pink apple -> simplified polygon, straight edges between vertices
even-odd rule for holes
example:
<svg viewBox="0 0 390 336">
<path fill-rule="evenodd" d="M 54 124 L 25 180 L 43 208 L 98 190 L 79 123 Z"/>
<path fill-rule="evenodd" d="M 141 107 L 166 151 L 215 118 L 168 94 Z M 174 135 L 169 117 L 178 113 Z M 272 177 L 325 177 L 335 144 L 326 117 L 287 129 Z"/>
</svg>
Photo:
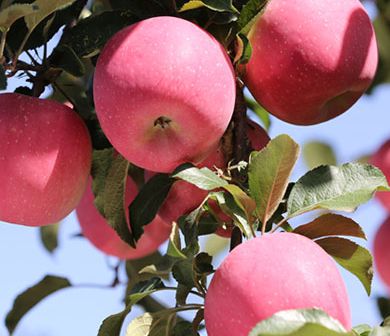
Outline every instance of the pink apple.
<svg viewBox="0 0 390 336">
<path fill-rule="evenodd" d="M 253 47 L 253 54 L 245 69 L 244 81 L 255 98 L 260 103 L 273 115 L 287 122 L 302 125 L 317 124 L 336 117 L 351 107 L 368 88 L 375 74 L 378 58 L 376 39 L 370 19 L 359 0 L 271 0 L 249 34 L 249 38 Z"/>
<path fill-rule="evenodd" d="M 148 170 L 160 172 L 170 172 L 179 165 L 185 162 L 199 163 L 203 159 L 215 148 L 227 127 L 232 115 L 235 99 L 235 74 L 228 56 L 222 46 L 208 33 L 189 21 L 174 17 L 154 17 L 132 25 L 120 31 L 109 40 L 98 59 L 94 80 L 94 97 L 97 115 L 104 132 L 115 148 L 126 158 L 133 163 Z"/>
<path fill-rule="evenodd" d="M 382 171 L 387 178 L 390 184 L 390 140 L 388 140 L 374 153 L 370 159 L 370 162 L 377 167 L 382 170 Z M 385 191 L 383 192 L 376 192 L 376 196 L 383 206 L 390 211 L 390 192 Z"/>
<path fill-rule="evenodd" d="M 390 217 L 388 217 L 379 228 L 375 236 L 373 247 L 374 261 L 378 272 L 382 280 L 390 291 L 390 247 L 389 243 L 390 237 Z"/>
<path fill-rule="evenodd" d="M 92 149 L 89 134 L 83 122 L 73 110 L 63 104 L 45 99 L 41 99 L 13 93 L 5 93 L 0 95 L 0 157 L 1 165 L 0 182 L 2 193 L 0 204 L 0 220 L 8 222 L 32 226 L 40 226 L 54 223 L 62 219 L 76 207 L 82 196 L 85 189 L 90 170 Z"/>
<path fill-rule="evenodd" d="M 175 221 L 181 216 L 188 213 L 197 208 L 206 197 L 208 192 L 200 189 L 193 185 L 184 181 L 176 181 L 172 187 L 165 201 L 159 211 L 159 215 L 167 222 Z M 247 133 L 251 147 L 255 150 L 259 150 L 265 146 L 270 139 L 266 131 L 257 124 L 249 119 L 247 121 Z M 221 149 L 218 149 L 210 154 L 205 160 L 198 165 L 200 167 L 207 167 L 211 169 L 217 168 L 225 169 L 227 164 Z M 148 172 L 147 177 L 154 173 Z M 221 235 L 226 237 L 229 232 Z M 229 218 L 225 216 L 222 220 Z M 220 230 L 216 232 L 223 233 Z M 218 213 L 222 216 L 221 212 Z"/>
<path fill-rule="evenodd" d="M 137 247 L 133 248 L 121 240 L 114 229 L 110 226 L 96 208 L 94 204 L 94 196 L 92 192 L 91 183 L 89 183 L 86 191 L 76 211 L 83 234 L 96 248 L 109 255 L 115 256 L 121 259 L 135 259 L 143 257 L 155 252 L 162 243 L 168 239 L 171 230 L 171 226 L 166 224 L 158 215 L 151 223 L 144 227 L 144 233 L 137 243 Z M 137 195 L 138 190 L 134 181 L 128 178 L 127 182 L 126 197 L 126 206 L 128 206 Z"/>
<path fill-rule="evenodd" d="M 205 322 L 208 336 L 246 336 L 257 323 L 271 316 L 277 312 L 290 309 L 320 308 L 339 321 L 349 330 L 351 326 L 351 316 L 348 298 L 344 282 L 332 258 L 318 244 L 303 236 L 291 233 L 275 233 L 252 239 L 238 246 L 229 254 L 216 271 L 210 283 L 205 300 Z"/>
</svg>

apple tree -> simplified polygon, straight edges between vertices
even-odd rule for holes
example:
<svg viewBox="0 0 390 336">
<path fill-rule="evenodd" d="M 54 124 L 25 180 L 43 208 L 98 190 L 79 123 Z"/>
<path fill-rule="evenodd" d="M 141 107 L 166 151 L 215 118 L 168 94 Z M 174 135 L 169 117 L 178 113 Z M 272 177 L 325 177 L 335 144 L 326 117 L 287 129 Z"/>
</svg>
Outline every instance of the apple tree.
<svg viewBox="0 0 390 336">
<path fill-rule="evenodd" d="M 352 326 L 350 306 L 345 285 L 336 263 L 355 275 L 370 296 L 374 260 L 368 250 L 355 241 L 367 238 L 361 226 L 347 215 L 377 194 L 388 201 L 390 154 L 380 151 L 369 160 L 337 165 L 332 161 L 332 149 L 320 143 L 312 143 L 302 151 L 311 168 L 295 182 L 290 178 L 300 154 L 300 147 L 287 133 L 269 139 L 270 115 L 289 123 L 309 127 L 344 114 L 359 98 L 390 79 L 390 1 L 376 1 L 378 13 L 373 24 L 360 0 L 152 0 L 146 1 L 124 0 L 1 0 L 0 5 L 0 90 L 8 92 L 0 94 L 0 150 L 2 197 L 0 201 L 0 220 L 13 225 L 40 226 L 44 246 L 49 250 L 56 248 L 57 223 L 75 209 L 84 238 L 106 254 L 119 258 L 112 287 L 119 285 L 118 271 L 123 268 L 127 275 L 123 309 L 101 321 L 98 336 L 196 335 L 223 336 L 310 335 L 390 335 L 390 302 L 384 298 L 378 300 L 384 320 L 381 326 Z M 50 294 L 74 286 L 66 277 L 48 275 L 18 296 L 4 320 L 10 335 L 26 313 Z M 214 234 L 229 238 L 229 252 L 218 267 L 214 267 L 213 256 L 202 250 L 199 241 Z M 374 251 L 379 265 L 388 263 L 387 234 L 384 228 Z M 173 292 L 176 303 L 160 302 L 155 299 L 161 291 Z M 146 311 L 128 323 L 124 321 L 136 304 Z M 18 77 L 25 82 L 10 93 L 8 82 Z M 249 112 L 261 121 L 261 125 L 249 119 Z M 314 214 L 309 222 L 301 215 Z M 157 250 L 167 240 L 165 250 Z"/>
</svg>

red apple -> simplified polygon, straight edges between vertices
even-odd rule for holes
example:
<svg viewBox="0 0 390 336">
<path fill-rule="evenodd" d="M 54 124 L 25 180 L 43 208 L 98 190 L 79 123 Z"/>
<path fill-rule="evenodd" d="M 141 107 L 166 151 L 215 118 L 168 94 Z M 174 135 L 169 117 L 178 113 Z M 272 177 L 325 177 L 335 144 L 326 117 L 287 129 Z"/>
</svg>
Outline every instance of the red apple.
<svg viewBox="0 0 390 336">
<path fill-rule="evenodd" d="M 191 22 L 175 17 L 154 17 L 129 26 L 117 33 L 109 40 L 98 59 L 94 80 L 94 97 L 97 115 L 105 134 L 116 149 L 131 162 L 145 169 L 158 172 L 170 172 L 179 165 L 185 162 L 199 163 L 203 159 L 215 148 L 227 127 L 232 115 L 235 99 L 235 74 L 228 56 L 222 46 L 209 34 Z"/>
<path fill-rule="evenodd" d="M 91 160 L 91 143 L 87 129 L 77 114 L 71 109 L 63 104 L 45 99 L 41 99 L 13 93 L 5 93 L 0 95 L 0 158 L 1 164 L 0 182 L 2 193 L 2 197 L 0 201 L 0 220 L 8 222 L 32 226 L 40 226 L 54 223 L 62 219 L 76 207 L 82 196 L 85 189 L 90 170 Z"/>
<path fill-rule="evenodd" d="M 388 288 L 390 290 L 390 247 L 389 243 L 390 237 L 390 215 L 383 223 L 379 228 L 375 236 L 373 247 L 374 261 L 378 272 L 381 278 Z"/>
<path fill-rule="evenodd" d="M 200 189 L 193 185 L 184 181 L 176 181 L 172 187 L 165 201 L 159 211 L 159 215 L 167 222 L 175 221 L 181 216 L 188 213 L 197 208 L 206 197 L 208 192 Z M 267 144 L 270 139 L 266 131 L 257 124 L 249 119 L 247 121 L 247 133 L 251 147 L 255 150 L 259 150 Z M 212 153 L 202 162 L 197 166 L 202 167 L 207 167 L 211 169 L 215 167 L 222 168 L 222 169 L 226 168 L 226 161 L 220 148 Z M 222 236 L 227 236 L 231 232 L 224 233 L 222 228 L 216 232 L 220 232 Z M 222 220 L 229 219 L 226 215 L 222 218 Z M 222 211 L 217 212 L 223 217 Z M 149 176 L 153 174 L 149 172 Z"/>
<path fill-rule="evenodd" d="M 317 124 L 336 117 L 351 107 L 368 88 L 375 74 L 378 58 L 377 46 L 373 27 L 367 14 L 359 0 L 270 0 L 263 13 L 253 27 L 249 35 L 253 50 L 252 56 L 245 68 L 243 79 L 256 100 L 275 116 L 289 123 L 303 125 Z"/>
<path fill-rule="evenodd" d="M 348 298 L 344 282 L 333 260 L 321 247 L 311 240 L 303 236 L 291 233 L 275 233 L 252 239 L 238 246 L 229 254 L 216 271 L 210 283 L 205 300 L 205 322 L 208 336 L 246 336 L 257 323 L 270 317 L 278 311 L 293 309 L 319 308 L 340 321 L 348 331 L 351 327 L 351 316 Z"/>
<path fill-rule="evenodd" d="M 390 140 L 388 140 L 380 147 L 378 151 L 374 153 L 370 159 L 370 162 L 381 170 L 384 174 L 389 182 L 390 184 Z M 384 191 L 382 192 L 376 192 L 376 196 L 383 206 L 389 210 L 390 210 L 390 192 Z"/>
<path fill-rule="evenodd" d="M 96 208 L 94 204 L 94 197 L 90 183 L 76 211 L 83 234 L 96 248 L 109 255 L 115 256 L 121 259 L 135 259 L 140 258 L 155 252 L 162 243 L 168 239 L 171 230 L 171 226 L 166 224 L 158 215 L 151 223 L 144 227 L 144 232 L 137 244 L 135 249 L 121 240 L 114 229 L 110 226 Z M 137 187 L 134 181 L 128 177 L 126 189 L 126 206 L 128 206 L 136 196 L 138 191 Z"/>
</svg>

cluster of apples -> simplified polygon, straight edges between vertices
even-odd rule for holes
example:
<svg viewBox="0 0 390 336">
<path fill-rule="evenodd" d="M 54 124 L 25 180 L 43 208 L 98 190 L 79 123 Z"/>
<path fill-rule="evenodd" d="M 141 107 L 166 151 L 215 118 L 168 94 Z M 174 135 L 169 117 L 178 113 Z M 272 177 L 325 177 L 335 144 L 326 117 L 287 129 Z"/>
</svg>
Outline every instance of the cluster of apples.
<svg viewBox="0 0 390 336">
<path fill-rule="evenodd" d="M 390 192 L 378 192 L 376 196 L 379 201 L 387 211 L 389 215 L 385 221 L 380 226 L 375 236 L 374 243 L 374 259 L 378 272 L 386 286 L 390 289 L 390 269 L 389 265 L 390 255 L 390 248 L 389 244 L 390 232 Z M 390 140 L 388 140 L 370 157 L 370 162 L 374 165 L 380 168 L 390 182 Z"/>
<path fill-rule="evenodd" d="M 103 131 L 117 151 L 131 162 L 145 169 L 147 178 L 157 172 L 170 173 L 181 163 L 190 162 L 198 166 L 226 168 L 227 162 L 219 143 L 232 117 L 236 94 L 236 76 L 241 77 L 257 101 L 276 117 L 293 124 L 308 125 L 326 121 L 346 111 L 365 92 L 372 80 L 377 66 L 377 46 L 370 19 L 358 0 L 270 0 L 249 35 L 254 52 L 248 64 L 239 67 L 237 75 L 226 50 L 214 37 L 193 23 L 176 17 L 156 17 L 136 23 L 118 32 L 107 42 L 100 55 L 96 66 L 93 89 L 96 112 Z M 94 207 L 91 188 L 88 182 L 91 157 L 91 146 L 87 131 L 81 121 L 70 108 L 54 102 L 13 94 L 0 95 L 0 151 L 5 169 L 0 175 L 4 198 L 0 202 L 0 220 L 28 225 L 45 225 L 59 220 L 77 206 L 86 187 L 86 192 L 77 209 L 84 235 L 105 252 L 123 258 L 136 258 L 153 252 L 168 236 L 170 223 L 199 205 L 207 194 L 186 182 L 176 182 L 154 221 L 148 225 L 136 250 L 123 244 Z M 210 336 L 246 335 L 257 322 L 282 309 L 320 307 L 350 328 L 350 311 L 344 284 L 331 258 L 311 240 L 291 233 L 265 235 L 244 243 L 232 251 L 215 273 L 207 294 L 205 306 L 206 327 Z M 261 127 L 248 120 L 247 131 L 253 149 L 262 149 L 270 139 Z M 133 181 L 128 180 L 125 206 L 135 197 L 137 190 Z M 226 226 L 219 234 L 229 235 L 229 220 L 219 213 Z M 280 274 L 289 275 L 284 281 L 280 282 Z"/>
</svg>

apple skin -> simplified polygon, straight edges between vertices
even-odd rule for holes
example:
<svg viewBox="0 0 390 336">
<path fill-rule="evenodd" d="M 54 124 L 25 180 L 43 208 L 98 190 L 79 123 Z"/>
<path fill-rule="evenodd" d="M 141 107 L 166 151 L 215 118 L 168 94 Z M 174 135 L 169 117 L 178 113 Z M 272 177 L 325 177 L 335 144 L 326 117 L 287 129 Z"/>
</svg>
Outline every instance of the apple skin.
<svg viewBox="0 0 390 336">
<path fill-rule="evenodd" d="M 205 319 L 206 329 L 209 336 L 246 336 L 257 323 L 270 317 L 278 311 L 291 309 L 320 308 L 341 322 L 348 331 L 351 327 L 351 316 L 349 302 L 344 282 L 332 258 L 318 245 L 306 237 L 291 233 L 273 233 L 249 240 L 233 249 L 215 272 L 208 289 L 205 301 Z"/>
<path fill-rule="evenodd" d="M 129 26 L 115 34 L 106 44 L 97 62 L 94 80 L 94 97 L 97 115 L 104 132 L 112 144 L 126 159 L 147 170 L 170 173 L 179 165 L 186 162 L 199 163 L 215 148 L 227 127 L 233 113 L 235 98 L 235 74 L 230 61 L 223 47 L 208 33 L 189 21 L 174 17 L 154 17 Z"/>
<path fill-rule="evenodd" d="M 253 27 L 249 35 L 253 50 L 252 57 L 244 69 L 243 80 L 256 100 L 275 116 L 289 123 L 300 125 L 308 125 L 320 123 L 336 117 L 351 107 L 368 88 L 374 77 L 378 61 L 377 45 L 373 26 L 364 8 L 358 0 L 271 0 Z"/>
<path fill-rule="evenodd" d="M 91 142 L 87 129 L 79 116 L 71 109 L 63 104 L 50 100 L 36 98 L 14 93 L 0 94 L 0 158 L 1 164 L 0 182 L 3 197 L 0 202 L 0 221 L 31 226 L 41 226 L 58 222 L 66 216 L 76 207 L 84 192 L 90 171 L 92 151 Z"/>
<path fill-rule="evenodd" d="M 390 256 L 390 247 L 389 243 L 390 233 L 390 215 L 381 225 L 375 235 L 373 246 L 374 261 L 377 270 L 383 282 L 387 287 L 390 292 L 390 262 L 389 264 Z"/>
<path fill-rule="evenodd" d="M 208 193 L 207 191 L 199 189 L 194 185 L 184 181 L 176 181 L 173 185 L 165 201 L 159 210 L 159 214 L 166 222 L 170 223 L 177 220 L 181 216 L 190 212 L 197 208 L 206 197 Z M 269 142 L 270 138 L 264 129 L 254 122 L 247 118 L 247 133 L 251 147 L 255 150 L 259 150 L 265 146 Z M 219 148 L 212 153 L 202 162 L 197 167 L 207 167 L 211 169 L 215 167 L 222 168 L 222 169 L 226 168 L 226 161 L 221 149 Z M 224 215 L 220 209 L 216 205 L 220 218 L 224 221 L 230 217 Z M 230 233 L 221 228 L 216 231 L 226 238 Z M 146 176 L 147 179 L 151 177 L 154 173 L 147 171 Z"/>
<path fill-rule="evenodd" d="M 370 159 L 370 163 L 379 168 L 383 173 L 386 177 L 390 184 L 390 140 L 387 140 L 378 150 L 378 151 L 373 154 Z M 376 197 L 386 209 L 390 211 L 390 192 L 385 191 L 375 193 Z"/>
<path fill-rule="evenodd" d="M 135 249 L 123 242 L 116 232 L 107 222 L 94 205 L 94 196 L 92 190 L 91 180 L 80 203 L 76 210 L 76 212 L 83 235 L 98 249 L 106 254 L 117 257 L 121 259 L 137 259 L 148 255 L 156 251 L 161 244 L 169 238 L 171 227 L 158 216 L 150 223 L 144 227 L 144 232 L 137 244 Z M 136 196 L 138 192 L 137 186 L 134 181 L 128 178 L 126 188 L 126 205 L 128 206 Z"/>
</svg>

